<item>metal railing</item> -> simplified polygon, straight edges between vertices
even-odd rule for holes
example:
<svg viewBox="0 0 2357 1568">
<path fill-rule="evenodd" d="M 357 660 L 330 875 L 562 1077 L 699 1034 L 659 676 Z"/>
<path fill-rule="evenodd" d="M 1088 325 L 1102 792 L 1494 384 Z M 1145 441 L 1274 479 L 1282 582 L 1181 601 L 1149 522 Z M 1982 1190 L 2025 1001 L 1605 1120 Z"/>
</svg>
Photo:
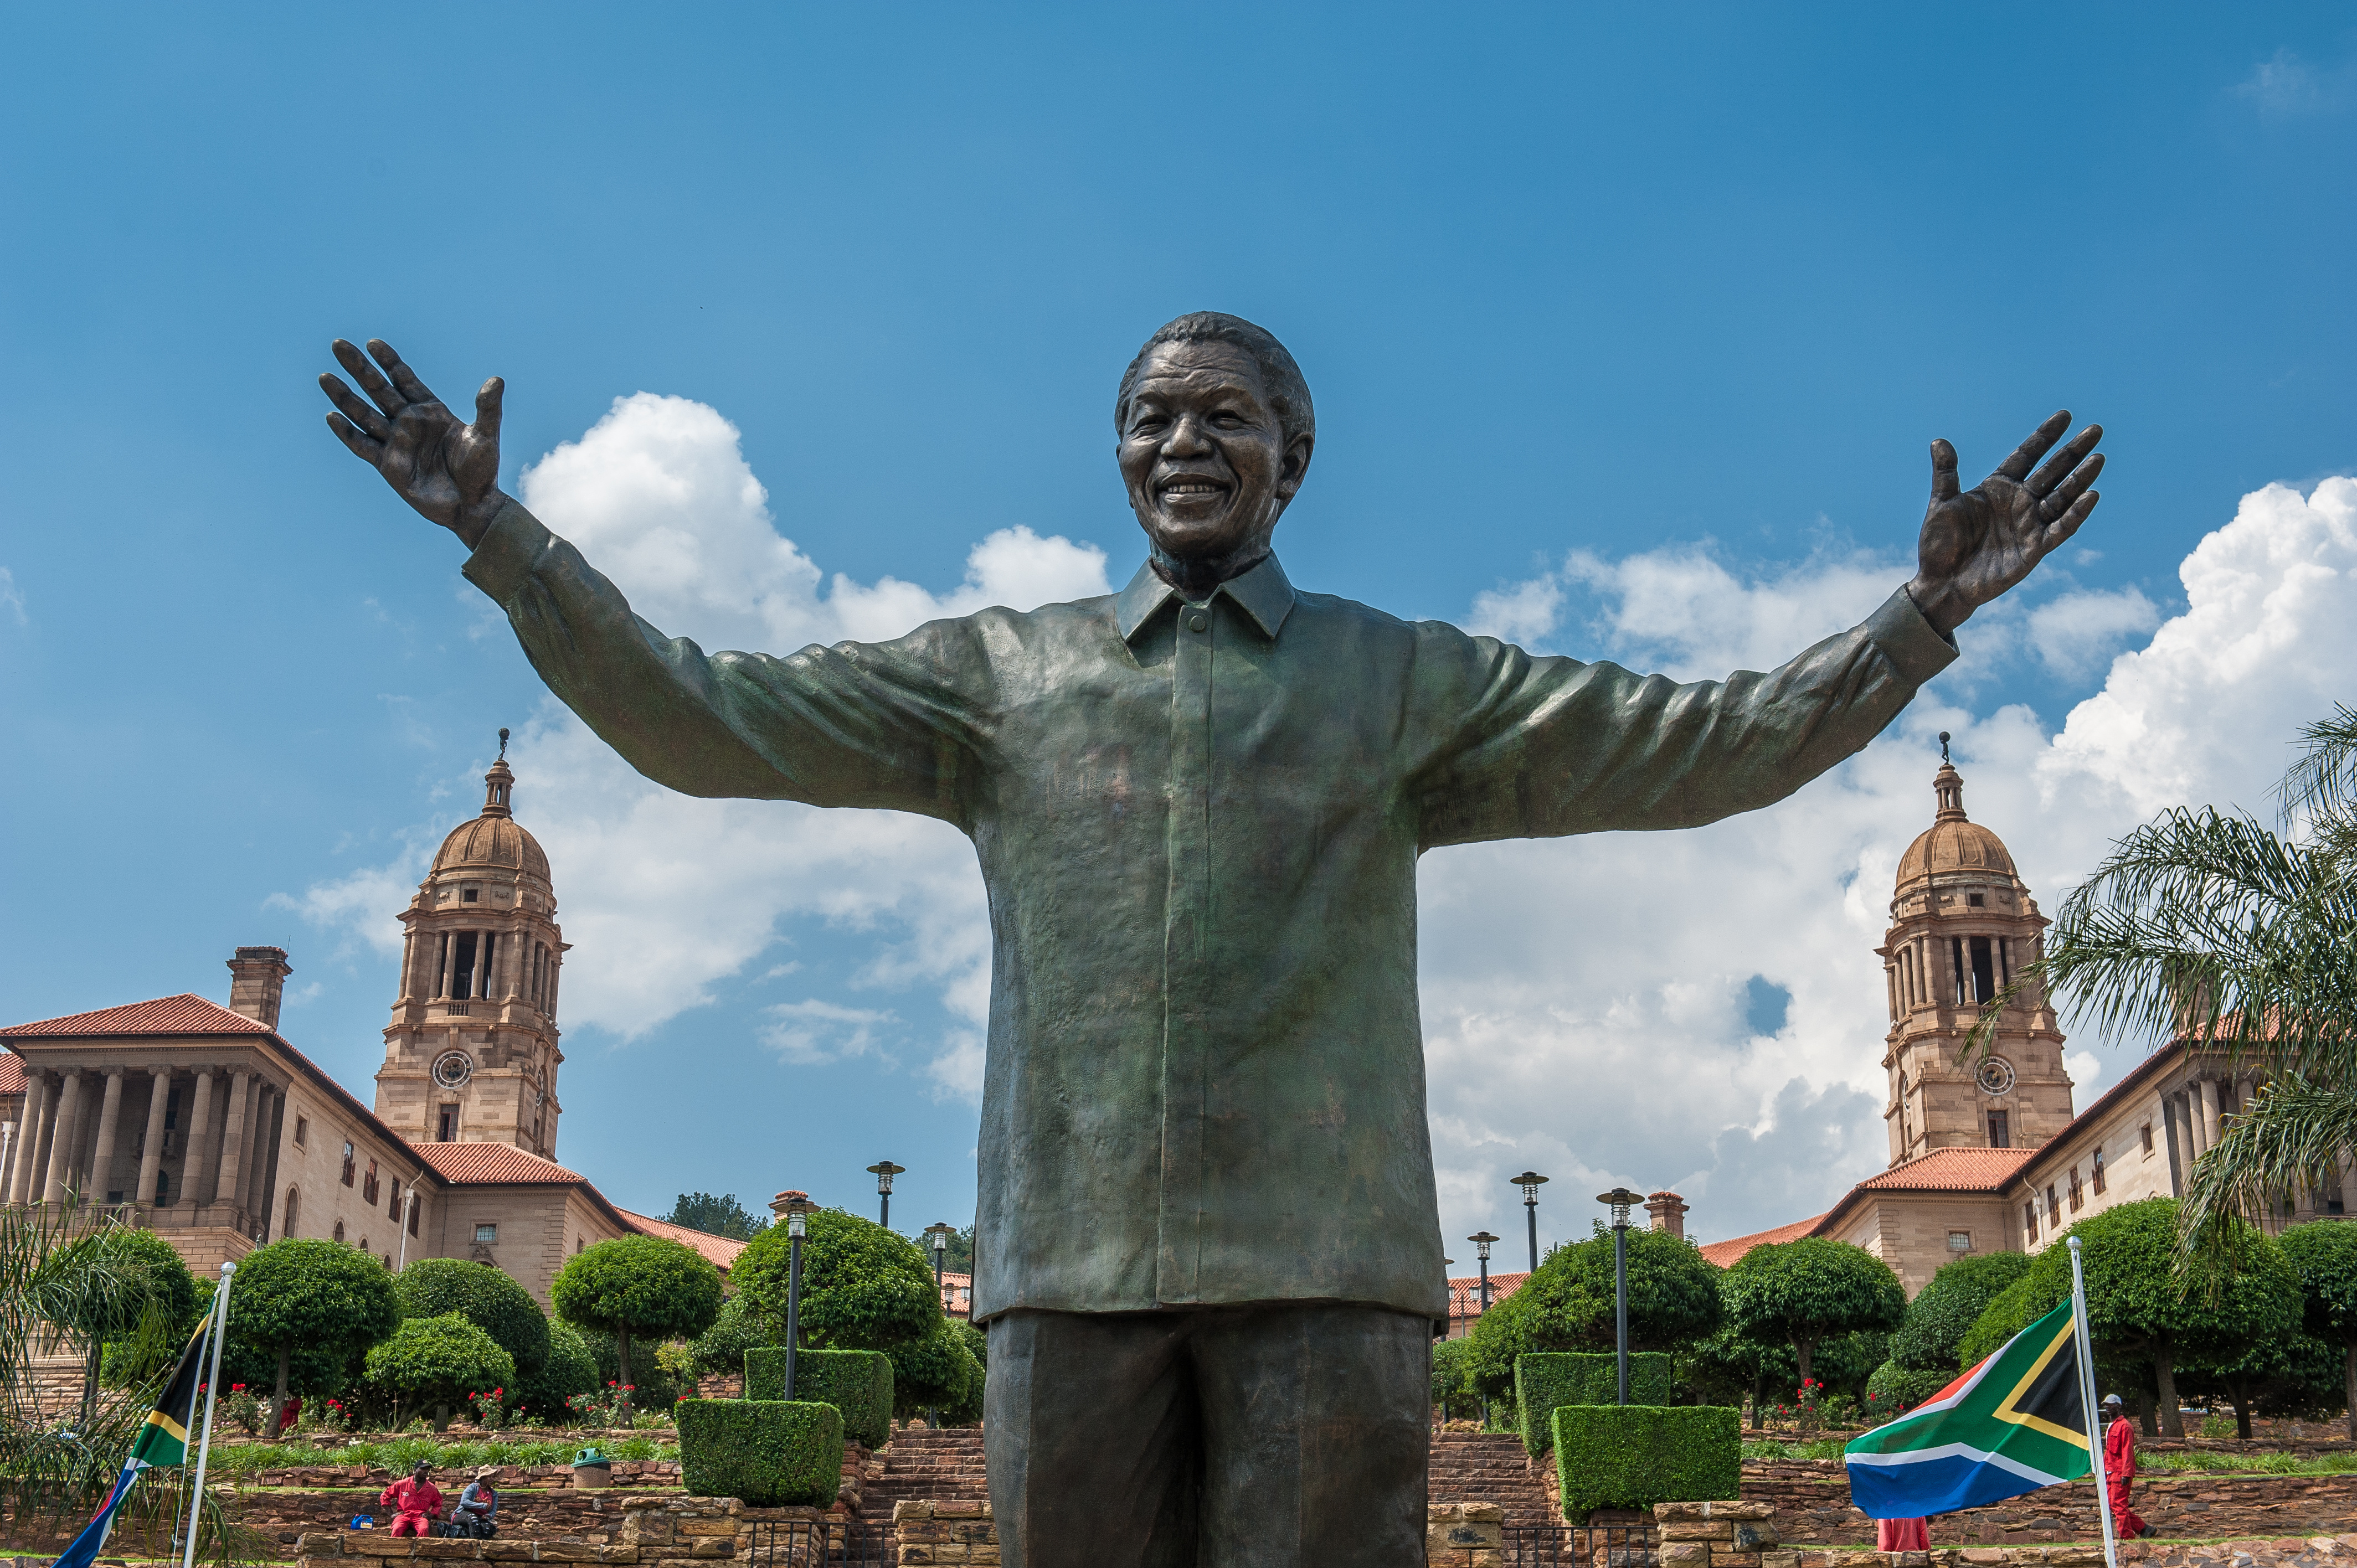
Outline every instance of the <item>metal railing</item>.
<svg viewBox="0 0 2357 1568">
<path fill-rule="evenodd" d="M 1506 1525 L 1503 1529 L 1503 1568 L 1656 1568 L 1658 1557 L 1655 1530 L 1649 1526 Z"/>
<path fill-rule="evenodd" d="M 892 1563 L 887 1527 L 880 1522 L 833 1518 L 823 1520 L 796 1520 L 752 1522 L 748 1562 L 755 1568 L 886 1568 Z"/>
</svg>

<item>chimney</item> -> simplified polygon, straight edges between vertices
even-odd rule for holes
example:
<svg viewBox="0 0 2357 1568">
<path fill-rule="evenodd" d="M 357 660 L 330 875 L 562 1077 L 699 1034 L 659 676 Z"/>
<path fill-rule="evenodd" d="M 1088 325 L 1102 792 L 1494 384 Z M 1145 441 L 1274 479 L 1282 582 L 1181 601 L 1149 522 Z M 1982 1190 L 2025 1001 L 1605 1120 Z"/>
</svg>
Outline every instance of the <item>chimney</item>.
<svg viewBox="0 0 2357 1568">
<path fill-rule="evenodd" d="M 1652 1219 L 1652 1230 L 1665 1232 L 1681 1240 L 1684 1239 L 1684 1217 L 1690 1208 L 1676 1192 L 1664 1190 L 1652 1193 L 1644 1206 Z"/>
<path fill-rule="evenodd" d="M 277 1029 L 285 979 L 292 972 L 285 950 L 274 946 L 239 947 L 228 966 L 233 974 L 229 1010 L 255 1020 L 273 1030 Z"/>
</svg>

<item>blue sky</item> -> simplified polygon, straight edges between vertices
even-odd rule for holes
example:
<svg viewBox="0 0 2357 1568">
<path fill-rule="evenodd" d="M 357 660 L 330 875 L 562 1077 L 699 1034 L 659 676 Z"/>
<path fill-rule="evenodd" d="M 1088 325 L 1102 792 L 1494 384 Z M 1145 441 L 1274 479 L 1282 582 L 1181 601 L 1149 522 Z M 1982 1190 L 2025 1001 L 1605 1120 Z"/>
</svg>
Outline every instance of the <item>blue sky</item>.
<svg viewBox="0 0 2357 1568">
<path fill-rule="evenodd" d="M 1936 435 L 1957 442 L 1970 481 L 2055 406 L 2107 424 L 2105 500 L 2082 542 L 2007 612 L 1964 628 L 1967 661 L 1859 762 L 1762 821 L 1668 840 L 1427 863 L 1425 982 L 1448 1233 L 1507 1227 L 1518 1160 L 1578 1181 L 1684 1182 L 1712 1235 L 1810 1213 L 1881 1160 L 1875 898 L 1861 891 L 1929 812 L 1925 730 L 1949 726 L 2048 908 L 2105 837 L 2186 789 L 2258 800 L 2290 725 L 2335 689 L 2337 654 L 2256 706 L 2233 693 L 2236 626 L 2344 635 L 2335 608 L 2236 610 L 2226 565 L 2213 627 L 2180 569 L 2244 507 L 2254 561 L 2340 549 L 2326 510 L 2247 510 L 2250 494 L 2357 472 L 2350 298 L 2357 38 L 2342 7 L 1488 8 L 1477 14 L 1361 5 L 1214 17 L 1091 9 L 425 7 L 383 19 L 307 8 L 20 10 L 0 60 L 0 706 L 12 764 L 0 769 L 0 1015 L 28 1019 L 187 989 L 221 996 L 232 945 L 282 941 L 297 967 L 290 1036 L 364 1093 L 393 985 L 382 932 L 429 842 L 471 806 L 499 725 L 519 730 L 520 816 L 570 824 L 551 846 L 575 961 L 620 978 L 571 988 L 560 1155 L 640 1209 L 690 1188 L 866 1202 L 865 1164 L 898 1159 L 908 1221 L 971 1216 L 974 1112 L 957 1075 L 974 1006 L 974 899 L 950 845 L 885 825 L 851 848 L 785 816 L 670 817 L 648 833 L 457 571 L 459 555 L 328 436 L 313 381 L 331 336 L 385 336 L 454 403 L 490 372 L 508 378 L 507 481 L 566 442 L 589 490 L 632 432 L 604 420 L 617 398 L 658 393 L 716 476 L 750 470 L 767 500 L 727 526 L 771 528 L 824 575 L 803 617 L 866 628 L 888 576 L 951 604 L 963 583 L 1067 585 L 1095 551 L 1117 585 L 1139 555 L 1111 462 L 1110 395 L 1121 366 L 1156 324 L 1192 307 L 1249 315 L 1288 341 L 1317 394 L 1321 444 L 1278 547 L 1301 585 L 1687 674 L 1858 618 L 1903 575 Z M 2196 766 L 2114 737 L 2253 706 L 2254 738 Z M 1663 1052 L 1709 1090 L 1632 1130 L 1597 1123 L 1599 1096 L 1661 1101 Z M 1010 529 L 1066 544 L 984 567 L 968 553 Z M 709 875 L 737 857 L 776 886 Z"/>
</svg>

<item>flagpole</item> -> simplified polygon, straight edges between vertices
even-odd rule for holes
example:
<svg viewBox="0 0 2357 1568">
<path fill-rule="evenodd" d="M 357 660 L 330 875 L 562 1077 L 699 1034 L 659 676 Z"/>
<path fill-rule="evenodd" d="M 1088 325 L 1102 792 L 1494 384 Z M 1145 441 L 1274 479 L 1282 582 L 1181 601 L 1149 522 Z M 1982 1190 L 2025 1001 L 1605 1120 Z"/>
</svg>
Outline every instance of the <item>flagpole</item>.
<svg viewBox="0 0 2357 1568">
<path fill-rule="evenodd" d="M 228 1300 L 236 1266 L 233 1262 L 223 1261 L 220 1286 L 216 1295 L 213 1336 L 205 1388 L 205 1410 L 186 1539 L 182 1568 L 192 1568 L 198 1533 L 225 1332 Z"/>
<path fill-rule="evenodd" d="M 2080 1237 L 2072 1235 L 2067 1238 L 2072 1261 L 2074 1331 L 2080 1370 L 2081 1398 L 2089 1436 L 2092 1472 L 2096 1490 L 2107 1568 L 2117 1568 L 2114 1521 L 2108 1498 L 2100 1410 L 2096 1403 L 2096 1388 L 2087 1312 Z"/>
</svg>

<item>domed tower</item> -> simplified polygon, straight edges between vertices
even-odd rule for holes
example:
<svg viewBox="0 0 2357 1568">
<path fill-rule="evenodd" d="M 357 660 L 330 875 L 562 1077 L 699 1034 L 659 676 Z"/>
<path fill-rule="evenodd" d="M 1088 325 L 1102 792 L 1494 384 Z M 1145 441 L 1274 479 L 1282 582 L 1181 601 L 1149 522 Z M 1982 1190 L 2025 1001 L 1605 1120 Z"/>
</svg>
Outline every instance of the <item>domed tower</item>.
<svg viewBox="0 0 2357 1568">
<path fill-rule="evenodd" d="M 2003 1011 L 1989 1056 L 1968 1051 L 1967 1038 L 1983 1008 L 2041 952 L 2044 918 L 1997 835 L 1965 816 L 1961 776 L 1945 757 L 1934 778 L 1935 820 L 1900 858 L 1891 908 L 1892 924 L 1883 947 L 1890 1019 L 1885 1062 L 1891 1094 L 1886 1112 L 1892 1165 L 1941 1147 L 2036 1147 L 2061 1131 L 2073 1117 L 2072 1085 L 2062 1062 L 2063 1036 L 2043 991 L 2029 989 Z"/>
<path fill-rule="evenodd" d="M 411 905 L 400 917 L 406 929 L 399 992 L 385 1035 L 387 1057 L 376 1078 L 376 1114 L 411 1142 L 493 1142 L 554 1158 L 559 1111 L 555 1079 L 562 1057 L 555 1017 L 564 950 L 547 857 L 533 837 L 511 819 L 512 773 L 504 759 L 508 731 L 500 730 L 500 757 L 486 775 L 487 797 L 480 814 L 447 835 Z"/>
</svg>

